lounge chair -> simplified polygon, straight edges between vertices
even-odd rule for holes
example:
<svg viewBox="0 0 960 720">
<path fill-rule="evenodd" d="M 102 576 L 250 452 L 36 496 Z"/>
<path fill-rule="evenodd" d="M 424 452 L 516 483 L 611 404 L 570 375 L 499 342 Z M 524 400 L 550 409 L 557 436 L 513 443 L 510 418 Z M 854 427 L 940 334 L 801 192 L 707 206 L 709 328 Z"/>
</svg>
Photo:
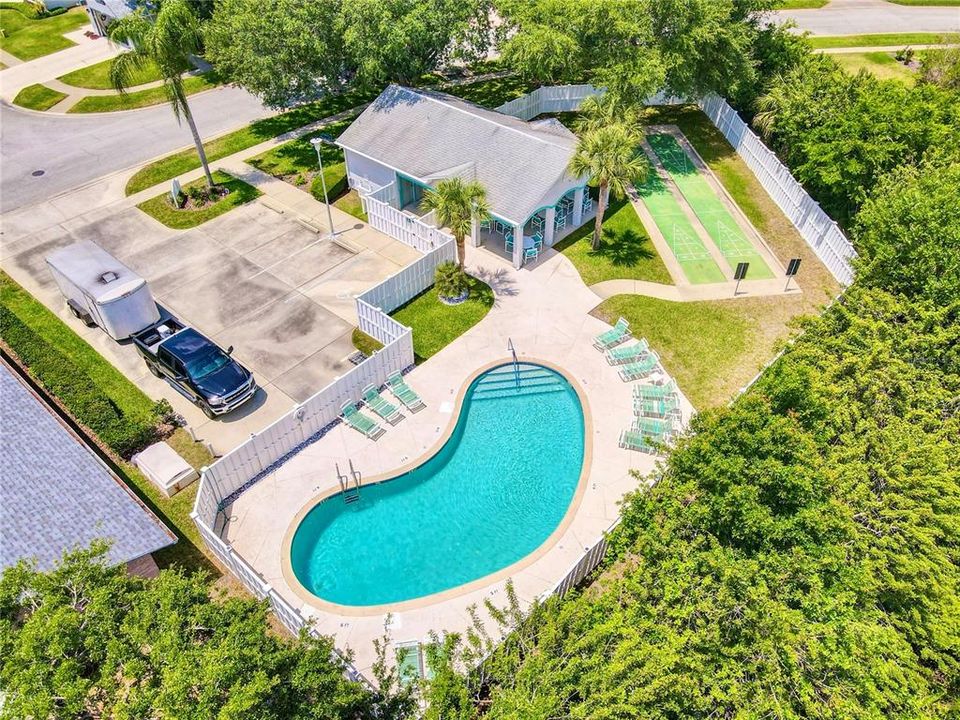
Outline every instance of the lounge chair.
<svg viewBox="0 0 960 720">
<path fill-rule="evenodd" d="M 621 379 L 626 382 L 646 377 L 652 373 L 659 369 L 659 359 L 655 351 L 649 350 L 646 354 L 636 361 L 622 366 L 619 372 Z"/>
<path fill-rule="evenodd" d="M 680 415 L 679 398 L 675 395 L 660 399 L 636 399 L 634 402 L 634 410 L 637 415 L 658 418 L 665 418 L 669 416 L 676 416 Z"/>
<path fill-rule="evenodd" d="M 667 382 L 659 385 L 655 384 L 644 384 L 636 386 L 633 393 L 634 399 L 638 401 L 655 400 L 666 400 L 672 398 L 680 399 L 679 398 L 675 381 L 671 379 Z"/>
<path fill-rule="evenodd" d="M 387 384 L 391 391 L 406 408 L 411 411 L 415 411 L 424 407 L 424 403 L 416 392 L 411 389 L 405 382 L 399 372 L 394 372 L 388 378 Z"/>
<path fill-rule="evenodd" d="M 403 417 L 396 406 L 384 399 L 375 387 L 371 384 L 364 388 L 362 397 L 366 405 L 375 413 L 383 419 L 392 424 L 396 423 Z"/>
<path fill-rule="evenodd" d="M 634 423 L 632 430 L 654 439 L 659 442 L 667 442 L 673 439 L 676 434 L 677 423 L 676 418 L 662 418 L 640 417 Z"/>
<path fill-rule="evenodd" d="M 621 316 L 614 327 L 595 337 L 593 346 L 602 352 L 622 343 L 631 337 L 628 321 Z"/>
<path fill-rule="evenodd" d="M 623 430 L 620 437 L 619 446 L 622 448 L 654 454 L 657 451 L 652 439 L 642 433 L 635 430 Z"/>
<path fill-rule="evenodd" d="M 381 426 L 375 421 L 359 412 L 352 403 L 348 402 L 341 407 L 343 420 L 352 428 L 372 439 L 376 439 L 385 432 Z"/>
<path fill-rule="evenodd" d="M 606 355 L 607 362 L 612 365 L 630 363 L 639 360 L 648 353 L 649 349 L 648 342 L 642 338 L 632 345 L 624 345 L 607 350 Z"/>
</svg>

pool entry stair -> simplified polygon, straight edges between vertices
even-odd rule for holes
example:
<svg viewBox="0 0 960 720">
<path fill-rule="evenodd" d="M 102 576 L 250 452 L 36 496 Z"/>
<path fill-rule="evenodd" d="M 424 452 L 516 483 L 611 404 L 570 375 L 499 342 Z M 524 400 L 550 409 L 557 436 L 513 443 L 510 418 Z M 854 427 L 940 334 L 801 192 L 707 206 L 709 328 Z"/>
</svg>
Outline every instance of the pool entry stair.
<svg viewBox="0 0 960 720">
<path fill-rule="evenodd" d="M 517 362 L 494 369 L 485 374 L 476 384 L 472 397 L 473 401 L 477 401 L 534 395 L 566 391 L 569 386 L 565 379 L 545 367 Z"/>
<path fill-rule="evenodd" d="M 341 490 L 341 494 L 346 504 L 354 503 L 360 499 L 360 488 L 362 481 L 362 476 L 353 466 L 352 460 L 348 460 L 350 476 L 341 473 L 338 462 L 335 464 L 338 480 Z"/>
</svg>

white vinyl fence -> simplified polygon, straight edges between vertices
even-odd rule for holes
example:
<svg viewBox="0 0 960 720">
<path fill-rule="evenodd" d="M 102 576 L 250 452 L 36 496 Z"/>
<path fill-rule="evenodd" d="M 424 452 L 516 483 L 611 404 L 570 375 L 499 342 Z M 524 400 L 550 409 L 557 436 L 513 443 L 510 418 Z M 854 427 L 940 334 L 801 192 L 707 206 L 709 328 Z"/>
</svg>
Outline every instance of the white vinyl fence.
<svg viewBox="0 0 960 720">
<path fill-rule="evenodd" d="M 854 248 L 833 220 L 820 207 L 775 155 L 749 127 L 723 98 L 711 93 L 698 101 L 701 109 L 726 138 L 752 171 L 762 185 L 835 278 L 844 285 L 850 285 L 854 276 L 850 262 L 856 255 Z M 603 91 L 590 85 L 569 85 L 539 88 L 526 95 L 501 105 L 497 111 L 527 120 L 540 114 L 576 110 L 584 98 Z M 683 104 L 684 100 L 659 93 L 646 101 L 647 105 Z"/>
<path fill-rule="evenodd" d="M 406 244 L 423 253 L 427 253 L 448 241 L 452 237 L 432 225 L 433 213 L 420 217 L 396 208 L 397 196 L 394 182 L 370 192 L 360 191 L 361 201 L 370 226 Z"/>
<path fill-rule="evenodd" d="M 776 156 L 747 125 L 724 99 L 716 95 L 709 95 L 700 100 L 700 107 L 749 166 L 765 189 L 838 281 L 845 285 L 852 283 L 854 277 L 850 262 L 856 255 L 855 250 L 834 221 L 828 216 Z"/>
<path fill-rule="evenodd" d="M 495 110 L 501 113 L 517 117 L 523 120 L 529 120 L 541 114 L 574 111 L 586 97 L 602 92 L 590 84 L 584 85 L 570 85 L 547 87 L 541 87 L 521 97 L 503 104 Z"/>
<path fill-rule="evenodd" d="M 456 242 L 448 236 L 448 241 L 434 249 L 377 285 L 358 295 L 358 312 L 361 303 L 378 308 L 388 314 L 428 288 L 433 284 L 436 267 L 444 262 L 457 260 Z M 361 324 L 365 318 L 361 313 Z M 364 329 L 369 334 L 375 334 Z"/>
</svg>

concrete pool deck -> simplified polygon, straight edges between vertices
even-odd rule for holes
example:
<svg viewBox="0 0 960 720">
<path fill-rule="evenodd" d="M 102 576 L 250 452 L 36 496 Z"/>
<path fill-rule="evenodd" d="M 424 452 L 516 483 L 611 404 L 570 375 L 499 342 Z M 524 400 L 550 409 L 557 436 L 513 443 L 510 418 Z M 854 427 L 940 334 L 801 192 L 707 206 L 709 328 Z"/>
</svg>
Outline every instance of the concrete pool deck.
<svg viewBox="0 0 960 720">
<path fill-rule="evenodd" d="M 468 270 L 492 285 L 496 303 L 484 320 L 413 371 L 405 378 L 426 402 L 426 408 L 408 416 L 374 442 L 341 424 L 238 497 L 226 511 L 228 523 L 223 536 L 287 601 L 315 620 L 317 630 L 333 636 L 338 648 L 353 650 L 355 666 L 367 675 L 375 656 L 373 641 L 383 636 L 387 617 L 381 608 L 371 615 L 360 609 L 333 611 L 302 599 L 284 579 L 283 543 L 299 512 L 327 489 L 337 488 L 336 463 L 344 473 L 349 460 L 366 477 L 387 473 L 431 451 L 456 420 L 456 398 L 467 380 L 483 365 L 510 358 L 506 343 L 511 339 L 521 360 L 543 360 L 561 367 L 580 386 L 592 417 L 592 452 L 579 507 L 554 543 L 537 551 L 537 557 L 510 575 L 518 596 L 525 606 L 553 588 L 617 518 L 621 497 L 642 484 L 630 471 L 646 475 L 653 471 L 657 458 L 618 448 L 619 434 L 633 422 L 632 389 L 637 383 L 622 383 L 616 371 L 592 345 L 593 337 L 610 326 L 589 314 L 599 301 L 564 255 L 549 250 L 523 270 L 515 271 L 507 261 L 487 251 L 468 247 Z M 499 578 L 463 594 L 456 588 L 391 614 L 390 637 L 393 643 L 427 639 L 430 632 L 465 631 L 471 624 L 469 606 L 477 605 L 481 617 L 487 617 L 482 602 L 488 599 L 499 605 L 506 604 L 505 579 Z M 683 420 L 688 421 L 693 408 L 683 398 Z"/>
</svg>

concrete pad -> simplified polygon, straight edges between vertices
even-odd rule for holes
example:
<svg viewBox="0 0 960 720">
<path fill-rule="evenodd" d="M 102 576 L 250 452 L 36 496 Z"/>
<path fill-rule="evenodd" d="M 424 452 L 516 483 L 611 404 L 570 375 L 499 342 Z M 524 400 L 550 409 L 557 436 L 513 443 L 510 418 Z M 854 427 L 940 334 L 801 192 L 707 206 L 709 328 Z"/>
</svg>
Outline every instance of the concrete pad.
<svg viewBox="0 0 960 720">
<path fill-rule="evenodd" d="M 298 402 L 303 402 L 341 375 L 354 367 L 347 358 L 356 351 L 352 341 L 352 330 L 349 330 L 338 338 L 275 379 L 273 384 Z"/>
<path fill-rule="evenodd" d="M 147 279 L 155 296 L 172 292 L 178 286 L 209 273 L 211 268 L 217 267 L 233 258 L 235 254 L 224 250 L 201 229 L 193 229 L 171 238 L 163 242 L 146 246 L 124 257 L 124 263 Z"/>
<path fill-rule="evenodd" d="M 281 215 L 257 202 L 253 202 L 235 209 L 216 219 L 203 225 L 204 230 L 214 239 L 241 254 L 248 253 L 294 227 L 293 223 L 287 220 Z"/>
<path fill-rule="evenodd" d="M 0 228 L 4 243 L 11 242 L 65 221 L 67 217 L 47 202 L 36 206 L 3 214 L 0 218 Z"/>
<path fill-rule="evenodd" d="M 3 242 L 4 255 L 3 259 L 4 265 L 9 272 L 15 268 L 29 275 L 41 286 L 45 288 L 51 287 L 56 289 L 53 278 L 46 264 L 45 259 L 51 253 L 77 241 L 59 226 L 54 226 L 12 243 Z"/>
<path fill-rule="evenodd" d="M 256 265 L 242 257 L 233 254 L 223 253 L 223 265 L 209 268 L 207 273 L 195 279 L 179 285 L 170 292 L 161 295 L 157 298 L 176 314 L 208 335 L 215 334 L 227 326 L 243 321 L 246 317 L 279 300 L 291 289 L 270 273 L 264 272 Z"/>
<path fill-rule="evenodd" d="M 77 239 L 90 240 L 100 245 L 103 249 L 121 259 L 146 247 L 160 243 L 176 233 L 172 230 L 155 221 L 137 208 L 128 208 L 117 213 L 108 215 L 98 220 L 75 227 L 68 227 Z"/>
<path fill-rule="evenodd" d="M 407 265 L 420 258 L 423 255 L 416 250 L 399 242 L 395 242 L 377 251 L 382 255 L 402 267 Z"/>
<path fill-rule="evenodd" d="M 334 268 L 319 278 L 301 287 L 301 292 L 330 311 L 354 325 L 357 324 L 355 296 L 359 294 L 401 269 L 400 265 L 379 254 L 367 251 L 357 255 Z"/>
<path fill-rule="evenodd" d="M 321 275 L 337 265 L 353 257 L 352 253 L 318 234 L 300 226 L 259 247 L 245 256 L 293 287 L 298 287 Z"/>
<path fill-rule="evenodd" d="M 237 358 L 266 381 L 272 381 L 280 375 L 305 359 L 319 348 L 323 348 L 351 329 L 350 325 L 299 293 L 290 293 L 286 297 L 242 318 L 216 334 L 215 341 L 224 346 L 232 344 L 237 348 Z"/>
</svg>

